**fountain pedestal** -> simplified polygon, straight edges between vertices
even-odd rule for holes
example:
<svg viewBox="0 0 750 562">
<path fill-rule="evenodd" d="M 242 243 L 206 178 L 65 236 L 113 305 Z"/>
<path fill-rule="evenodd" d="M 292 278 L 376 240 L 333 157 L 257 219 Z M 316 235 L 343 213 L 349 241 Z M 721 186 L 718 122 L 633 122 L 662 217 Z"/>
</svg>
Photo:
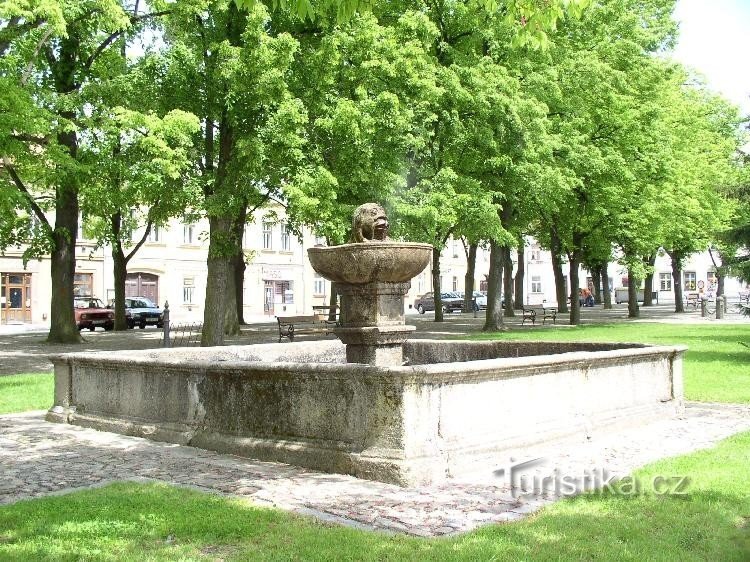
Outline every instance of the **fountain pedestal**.
<svg viewBox="0 0 750 562">
<path fill-rule="evenodd" d="M 346 354 L 347 362 L 384 366 L 397 366 L 403 363 L 402 344 L 415 329 L 415 326 L 406 326 L 404 320 L 404 298 L 410 287 L 410 282 L 395 283 L 377 282 L 361 284 L 337 283 L 335 289 L 341 297 L 340 326 L 333 331 L 346 346 Z"/>
<path fill-rule="evenodd" d="M 432 246 L 428 244 L 397 242 L 372 241 L 364 243 L 354 243 L 331 247 L 307 249 L 312 267 L 322 276 L 332 281 L 341 299 L 339 325 L 333 332 L 346 346 L 346 358 L 348 363 L 360 363 L 385 367 L 400 366 L 403 362 L 402 345 L 416 327 L 405 325 L 404 310 L 404 298 L 410 287 L 410 280 L 425 268 L 432 254 Z"/>
</svg>

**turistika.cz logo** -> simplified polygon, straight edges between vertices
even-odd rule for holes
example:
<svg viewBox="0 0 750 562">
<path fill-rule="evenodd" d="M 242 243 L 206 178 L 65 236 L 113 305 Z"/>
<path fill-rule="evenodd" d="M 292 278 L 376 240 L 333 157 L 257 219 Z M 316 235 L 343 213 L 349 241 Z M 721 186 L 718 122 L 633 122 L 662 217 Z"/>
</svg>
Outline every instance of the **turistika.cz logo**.
<svg viewBox="0 0 750 562">
<path fill-rule="evenodd" d="M 548 496 L 559 497 L 571 496 L 586 492 L 608 493 L 620 495 L 632 496 L 644 493 L 652 493 L 658 495 L 686 495 L 691 481 L 688 476 L 661 475 L 645 478 L 628 475 L 621 476 L 604 468 L 596 467 L 586 468 L 576 473 L 555 468 L 550 469 L 545 467 L 546 459 L 542 457 L 516 463 L 514 458 L 506 465 L 494 471 L 495 476 L 502 478 L 514 497 Z"/>
</svg>

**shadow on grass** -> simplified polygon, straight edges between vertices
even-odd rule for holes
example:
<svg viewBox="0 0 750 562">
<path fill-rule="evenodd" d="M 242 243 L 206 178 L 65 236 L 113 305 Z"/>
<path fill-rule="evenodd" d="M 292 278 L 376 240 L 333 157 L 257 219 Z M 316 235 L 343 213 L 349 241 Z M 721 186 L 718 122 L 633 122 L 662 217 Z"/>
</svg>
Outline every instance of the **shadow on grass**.
<svg viewBox="0 0 750 562">
<path fill-rule="evenodd" d="M 591 494 L 560 502 L 528 521 L 487 527 L 452 539 L 420 539 L 366 532 L 326 524 L 278 511 L 253 507 L 246 503 L 160 484 L 117 484 L 101 489 L 22 503 L 0 509 L 0 557 L 31 560 L 95 559 L 100 560 L 175 559 L 200 557 L 207 553 L 222 552 L 241 559 L 276 560 L 294 559 L 313 560 L 557 560 L 582 559 L 631 560 L 746 560 L 750 553 L 750 530 L 738 523 L 737 514 L 747 513 L 748 500 L 714 490 L 704 490 L 674 497 L 643 494 L 632 497 L 607 494 Z"/>
</svg>

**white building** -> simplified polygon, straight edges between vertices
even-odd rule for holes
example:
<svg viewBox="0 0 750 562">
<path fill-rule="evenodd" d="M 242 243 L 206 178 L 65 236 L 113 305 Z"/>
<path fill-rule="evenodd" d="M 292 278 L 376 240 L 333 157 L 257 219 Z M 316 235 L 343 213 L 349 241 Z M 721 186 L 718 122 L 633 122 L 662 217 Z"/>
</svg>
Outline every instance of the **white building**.
<svg viewBox="0 0 750 562">
<path fill-rule="evenodd" d="M 249 322 L 276 315 L 311 314 L 313 306 L 328 305 L 331 289 L 330 283 L 315 274 L 306 257 L 306 249 L 322 242 L 306 230 L 300 239 L 288 232 L 281 209 L 276 209 L 279 218 L 273 222 L 264 219 L 262 212 L 246 227 L 243 243 L 247 258 L 244 287 L 244 317 Z M 194 224 L 175 219 L 166 227 L 152 230 L 148 240 L 129 263 L 126 294 L 130 296 L 146 296 L 162 305 L 168 301 L 174 321 L 202 321 L 206 283 L 208 240 L 208 224 L 205 220 Z M 0 323 L 49 324 L 51 288 L 49 259 L 33 260 L 23 267 L 22 250 L 8 249 L 0 258 Z M 97 296 L 106 301 L 114 298 L 113 263 L 109 249 L 98 249 L 79 232 L 76 255 L 75 293 Z M 525 252 L 525 304 L 556 303 L 551 256 L 529 238 Z M 461 240 L 450 240 L 441 254 L 441 285 L 443 291 L 465 291 L 466 253 Z M 693 255 L 684 268 L 681 281 L 685 290 L 710 295 L 716 283 L 713 265 L 707 253 Z M 659 295 L 659 302 L 674 301 L 670 259 L 664 256 L 658 258 L 655 268 L 654 289 Z M 431 264 L 412 281 L 412 287 L 405 301 L 407 312 L 417 297 L 432 290 Z M 489 266 L 489 251 L 479 248 L 473 290 L 485 290 Z M 609 264 L 610 286 L 616 288 L 623 286 L 627 276 L 624 268 L 616 264 Z M 731 296 L 745 289 L 736 279 L 726 279 L 726 293 Z M 579 275 L 581 286 L 586 286 L 588 274 L 583 269 Z"/>
</svg>

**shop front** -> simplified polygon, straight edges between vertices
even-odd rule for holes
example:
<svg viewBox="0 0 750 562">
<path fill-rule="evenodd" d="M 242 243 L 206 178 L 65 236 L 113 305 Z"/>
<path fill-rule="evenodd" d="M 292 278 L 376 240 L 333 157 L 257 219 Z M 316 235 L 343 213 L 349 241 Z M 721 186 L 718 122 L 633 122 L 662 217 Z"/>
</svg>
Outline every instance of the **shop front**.
<svg viewBox="0 0 750 562">
<path fill-rule="evenodd" d="M 32 319 L 31 297 L 32 285 L 32 274 L 28 273 L 0 273 L 0 323 L 6 324 L 13 323 L 31 323 Z"/>
</svg>

